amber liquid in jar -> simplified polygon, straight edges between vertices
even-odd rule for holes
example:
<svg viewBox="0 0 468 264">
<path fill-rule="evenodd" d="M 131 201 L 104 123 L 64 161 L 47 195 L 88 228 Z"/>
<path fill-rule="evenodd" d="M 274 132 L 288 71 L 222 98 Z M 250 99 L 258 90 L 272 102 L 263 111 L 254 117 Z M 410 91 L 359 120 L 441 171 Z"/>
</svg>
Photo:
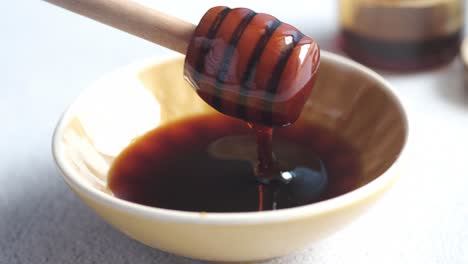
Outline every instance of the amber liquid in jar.
<svg viewBox="0 0 468 264">
<path fill-rule="evenodd" d="M 339 40 L 339 44 L 343 51 L 352 58 L 366 65 L 380 69 L 396 71 L 408 71 L 421 70 L 449 63 L 458 53 L 463 31 L 463 1 L 453 0 L 402 0 L 398 1 L 382 0 L 341 0 L 340 11 L 341 34 Z"/>
</svg>

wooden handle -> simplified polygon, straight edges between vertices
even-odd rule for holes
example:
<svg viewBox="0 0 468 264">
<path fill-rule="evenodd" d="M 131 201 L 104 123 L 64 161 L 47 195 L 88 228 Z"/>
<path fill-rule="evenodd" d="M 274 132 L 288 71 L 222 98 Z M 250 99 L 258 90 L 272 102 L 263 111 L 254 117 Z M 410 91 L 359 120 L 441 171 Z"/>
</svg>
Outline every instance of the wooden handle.
<svg viewBox="0 0 468 264">
<path fill-rule="evenodd" d="M 144 6 L 129 0 L 45 0 L 45 1 L 90 18 L 142 38 L 183 54 L 185 54 L 193 33 L 195 29 L 195 25 L 174 17 Z"/>
</svg>

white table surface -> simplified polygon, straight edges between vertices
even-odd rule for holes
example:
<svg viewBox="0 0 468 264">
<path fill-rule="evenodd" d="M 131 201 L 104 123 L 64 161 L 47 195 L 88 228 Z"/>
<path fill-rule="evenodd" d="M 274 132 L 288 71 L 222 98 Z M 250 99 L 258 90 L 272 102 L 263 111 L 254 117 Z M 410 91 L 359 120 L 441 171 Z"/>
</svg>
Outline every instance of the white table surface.
<svg viewBox="0 0 468 264">
<path fill-rule="evenodd" d="M 0 75 L 1 79 L 0 114 L 0 264 L 28 263 L 202 263 L 161 252 L 133 241 L 104 223 L 67 188 L 56 171 L 52 160 L 50 148 L 52 131 L 60 114 L 88 84 L 101 75 L 123 65 L 148 57 L 153 57 L 170 52 L 165 49 L 108 27 L 70 13 L 40 1 L 15 0 L 2 2 L 0 53 Z M 408 147 L 410 166 L 391 191 L 374 207 L 354 223 L 330 237 L 297 254 L 274 260 L 269 263 L 468 263 L 468 93 L 462 87 L 461 63 L 456 61 L 447 67 L 417 74 L 393 75 L 384 74 L 395 88 L 409 114 L 411 135 Z M 333 50 L 337 26 L 335 1 L 287 1 L 293 8 L 277 1 L 147 1 L 141 1 L 196 23 L 206 9 L 213 5 L 248 6 L 258 11 L 271 13 L 316 38 L 324 49 Z"/>
</svg>

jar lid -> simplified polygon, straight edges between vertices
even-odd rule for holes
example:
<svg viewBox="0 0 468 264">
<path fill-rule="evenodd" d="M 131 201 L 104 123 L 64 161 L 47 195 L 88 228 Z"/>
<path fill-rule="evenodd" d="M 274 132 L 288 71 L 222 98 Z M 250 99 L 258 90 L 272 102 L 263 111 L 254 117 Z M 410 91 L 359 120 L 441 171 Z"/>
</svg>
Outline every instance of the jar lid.
<svg viewBox="0 0 468 264">
<path fill-rule="evenodd" d="M 463 25 L 463 15 L 464 9 L 450 1 L 407 1 L 414 4 L 412 5 L 404 4 L 404 1 L 390 1 L 394 4 L 390 4 L 380 1 L 357 1 L 356 5 L 342 7 L 342 22 L 344 27 L 363 36 L 375 39 L 393 41 L 418 41 L 426 39 L 430 39 L 455 33 L 461 29 Z"/>
</svg>

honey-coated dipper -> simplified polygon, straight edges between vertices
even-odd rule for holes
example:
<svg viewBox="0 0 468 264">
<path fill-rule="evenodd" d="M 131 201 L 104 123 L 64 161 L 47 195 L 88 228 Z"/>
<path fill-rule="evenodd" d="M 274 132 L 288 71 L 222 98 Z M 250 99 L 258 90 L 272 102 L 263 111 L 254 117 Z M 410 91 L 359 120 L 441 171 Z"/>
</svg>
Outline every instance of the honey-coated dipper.
<svg viewBox="0 0 468 264">
<path fill-rule="evenodd" d="M 184 69 L 185 78 L 195 87 L 198 94 L 203 100 L 222 113 L 239 118 L 251 123 L 272 127 L 289 125 L 297 119 L 313 87 L 320 59 L 320 52 L 317 44 L 294 27 L 280 21 L 271 15 L 258 13 L 246 8 L 213 7 L 206 12 L 197 26 L 177 18 L 127 0 L 46 0 L 46 1 L 160 45 L 186 55 Z"/>
</svg>

